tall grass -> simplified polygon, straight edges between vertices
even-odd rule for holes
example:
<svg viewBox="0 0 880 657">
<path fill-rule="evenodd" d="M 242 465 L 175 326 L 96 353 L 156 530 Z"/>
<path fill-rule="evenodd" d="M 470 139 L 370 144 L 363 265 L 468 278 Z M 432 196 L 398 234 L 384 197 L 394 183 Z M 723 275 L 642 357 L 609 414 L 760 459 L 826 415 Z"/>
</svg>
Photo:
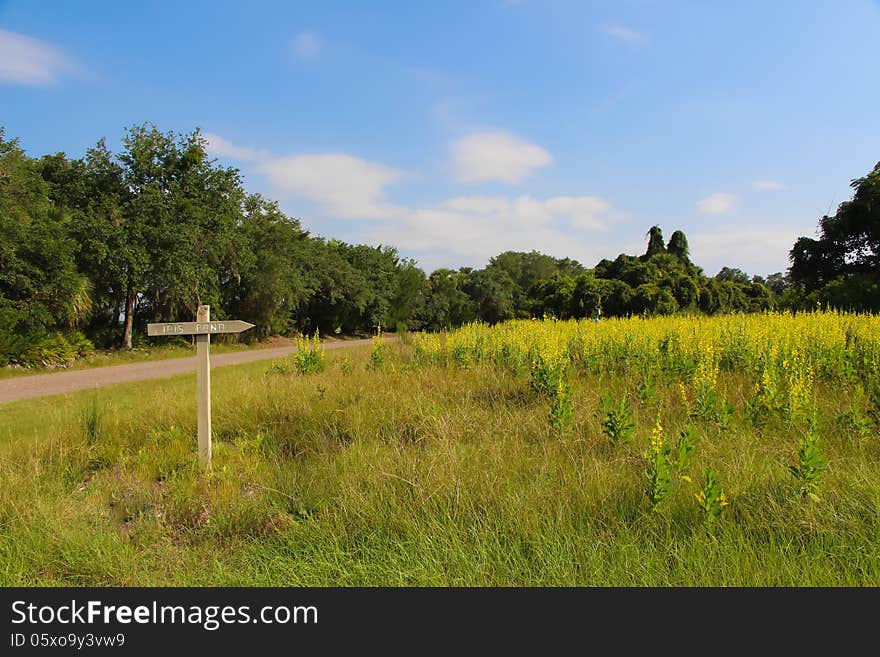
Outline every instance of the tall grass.
<svg viewBox="0 0 880 657">
<path fill-rule="evenodd" d="M 371 347 L 327 353 L 325 372 L 307 375 L 273 372 L 263 362 L 216 370 L 213 383 L 214 469 L 206 474 L 196 467 L 195 387 L 192 375 L 0 406 L 0 582 L 4 585 L 754 585 L 880 585 L 880 435 L 873 419 L 867 432 L 854 433 L 846 421 L 857 397 L 867 419 L 872 409 L 855 381 L 816 379 L 813 397 L 826 467 L 818 500 L 806 497 L 790 471 L 808 429 L 780 412 L 757 424 L 746 409 L 756 386 L 756 372 L 722 367 L 712 389 L 734 409 L 726 424 L 710 414 L 699 415 L 680 388 L 683 381 L 693 395 L 693 373 L 655 370 L 650 395 L 639 394 L 643 377 L 576 366 L 567 381 L 573 411 L 570 428 L 562 435 L 548 424 L 553 399 L 531 388 L 529 369 L 473 360 L 473 352 L 459 350 L 460 365 L 428 365 L 417 344 L 388 346 L 382 368 L 369 367 Z M 644 492 L 645 459 L 659 415 L 668 441 L 688 431 L 696 448 L 687 454 L 692 482 L 674 473 L 668 494 L 653 512 Z M 729 503 L 708 531 L 705 513 L 695 499 L 707 468 L 715 472 Z M 634 428 L 631 440 L 611 442 L 602 426 L 609 399 L 628 399 Z"/>
</svg>

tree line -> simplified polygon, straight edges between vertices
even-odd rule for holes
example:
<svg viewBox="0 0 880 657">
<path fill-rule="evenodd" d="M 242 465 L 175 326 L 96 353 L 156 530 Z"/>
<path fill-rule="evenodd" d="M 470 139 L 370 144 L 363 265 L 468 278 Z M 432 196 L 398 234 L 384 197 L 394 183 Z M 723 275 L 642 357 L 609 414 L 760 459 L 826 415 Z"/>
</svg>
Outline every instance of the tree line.
<svg viewBox="0 0 880 657">
<path fill-rule="evenodd" d="M 356 245 L 312 235 L 293 217 L 287 216 L 274 201 L 245 191 L 238 169 L 222 166 L 207 154 L 205 139 L 198 130 L 188 133 L 161 132 L 152 123 L 127 128 L 120 152 L 113 154 L 102 139 L 80 159 L 60 153 L 32 158 L 0 128 L 0 364 L 52 361 L 54 349 L 66 355 L 91 346 L 132 348 L 143 338 L 145 323 L 193 317 L 199 304 L 211 304 L 213 318 L 242 317 L 258 326 L 245 339 L 292 333 L 361 334 L 384 328 L 438 330 L 477 320 L 491 323 L 520 317 L 599 317 L 686 312 L 720 313 L 830 303 L 866 310 L 878 308 L 878 197 L 880 166 L 865 178 L 854 181 L 855 196 L 832 217 L 823 217 L 821 239 L 800 238 L 791 251 L 791 270 L 762 279 L 727 267 L 711 278 L 691 262 L 686 235 L 676 230 L 666 242 L 658 225 L 650 228 L 645 254 L 600 261 L 592 270 L 569 258 L 558 259 L 535 251 L 501 253 L 482 268 L 438 269 L 427 276 L 414 260 L 402 257 L 393 246 Z"/>
</svg>

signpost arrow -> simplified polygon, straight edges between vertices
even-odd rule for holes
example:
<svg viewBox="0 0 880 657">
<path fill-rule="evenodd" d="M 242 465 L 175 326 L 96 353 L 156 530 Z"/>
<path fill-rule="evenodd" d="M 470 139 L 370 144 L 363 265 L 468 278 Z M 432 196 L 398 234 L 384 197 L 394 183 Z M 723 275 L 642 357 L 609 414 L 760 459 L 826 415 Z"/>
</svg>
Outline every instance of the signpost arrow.
<svg viewBox="0 0 880 657">
<path fill-rule="evenodd" d="M 240 333 L 253 327 L 256 325 L 240 320 L 229 320 L 167 323 L 151 323 L 147 325 L 147 336 L 190 335 Z"/>
<path fill-rule="evenodd" d="M 197 350 L 198 449 L 200 466 L 209 468 L 211 463 L 210 358 L 209 354 L 210 334 L 239 333 L 254 327 L 256 325 L 240 320 L 228 320 L 210 321 L 210 306 L 203 305 L 198 308 L 196 322 L 152 323 L 147 325 L 147 336 L 196 335 Z"/>
</svg>

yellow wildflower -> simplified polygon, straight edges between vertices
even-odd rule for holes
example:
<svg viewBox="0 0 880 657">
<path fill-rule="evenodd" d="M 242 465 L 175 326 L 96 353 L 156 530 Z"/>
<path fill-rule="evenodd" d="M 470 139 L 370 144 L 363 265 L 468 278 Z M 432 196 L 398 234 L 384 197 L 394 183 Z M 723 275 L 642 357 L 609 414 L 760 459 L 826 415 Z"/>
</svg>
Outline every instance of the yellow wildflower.
<svg viewBox="0 0 880 657">
<path fill-rule="evenodd" d="M 659 454 L 663 447 L 663 428 L 659 415 L 656 424 L 652 431 L 651 445 L 651 449 L 655 454 Z"/>
</svg>

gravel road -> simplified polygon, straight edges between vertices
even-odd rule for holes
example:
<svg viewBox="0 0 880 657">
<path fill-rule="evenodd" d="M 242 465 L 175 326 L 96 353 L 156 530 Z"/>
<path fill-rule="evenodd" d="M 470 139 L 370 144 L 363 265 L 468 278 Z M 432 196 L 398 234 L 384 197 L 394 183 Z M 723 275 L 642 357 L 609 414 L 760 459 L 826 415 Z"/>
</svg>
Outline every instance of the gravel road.
<svg viewBox="0 0 880 657">
<path fill-rule="evenodd" d="M 11 378 L 0 380 L 0 403 L 34 397 L 54 395 L 126 382 L 164 378 L 196 371 L 196 356 L 118 365 Z M 225 353 L 211 356 L 211 368 L 284 357 L 297 351 L 295 346 L 286 346 Z M 370 344 L 371 339 L 360 339 L 324 343 L 326 350 Z"/>
</svg>

